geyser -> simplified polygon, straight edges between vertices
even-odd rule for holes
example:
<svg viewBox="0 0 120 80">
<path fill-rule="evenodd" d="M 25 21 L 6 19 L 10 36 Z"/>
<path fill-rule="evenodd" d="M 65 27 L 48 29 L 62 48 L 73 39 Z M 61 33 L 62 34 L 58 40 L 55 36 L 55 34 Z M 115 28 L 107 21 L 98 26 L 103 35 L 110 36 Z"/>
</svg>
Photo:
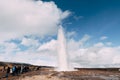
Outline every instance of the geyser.
<svg viewBox="0 0 120 80">
<path fill-rule="evenodd" d="M 68 61 L 67 48 L 66 43 L 66 39 L 64 33 L 64 31 L 62 27 L 60 27 L 58 31 L 58 48 L 57 46 L 58 50 L 57 48 L 58 54 L 58 69 L 56 70 L 61 71 L 72 71 L 73 70 L 70 66 Z"/>
</svg>

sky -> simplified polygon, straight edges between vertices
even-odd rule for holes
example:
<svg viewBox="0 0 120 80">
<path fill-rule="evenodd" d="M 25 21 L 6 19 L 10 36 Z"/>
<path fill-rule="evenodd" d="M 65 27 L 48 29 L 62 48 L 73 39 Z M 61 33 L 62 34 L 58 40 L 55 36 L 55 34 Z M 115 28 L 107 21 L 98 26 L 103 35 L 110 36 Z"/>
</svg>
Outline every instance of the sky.
<svg viewBox="0 0 120 80">
<path fill-rule="evenodd" d="M 88 67 L 92 68 L 95 67 L 99 68 L 104 67 L 120 67 L 120 42 L 119 44 L 120 38 L 119 36 L 120 32 L 120 1 L 118 0 L 1 0 L 0 3 L 0 57 L 0 61 L 15 62 L 21 62 L 28 63 L 36 65 L 40 65 L 57 66 L 57 33 L 60 26 L 62 26 L 64 29 L 67 42 L 67 49 L 69 60 L 72 66 L 77 67 Z"/>
</svg>

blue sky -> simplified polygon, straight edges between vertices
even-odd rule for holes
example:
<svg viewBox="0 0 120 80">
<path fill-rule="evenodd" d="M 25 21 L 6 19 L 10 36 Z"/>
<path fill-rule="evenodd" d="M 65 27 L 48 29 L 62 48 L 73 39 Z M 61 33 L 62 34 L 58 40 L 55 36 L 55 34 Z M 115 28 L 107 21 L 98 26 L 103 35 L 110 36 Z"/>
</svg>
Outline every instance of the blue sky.
<svg viewBox="0 0 120 80">
<path fill-rule="evenodd" d="M 120 1 L 118 0 L 15 0 L 4 0 L 0 2 L 0 39 L 0 61 L 4 61 L 21 62 L 29 63 L 37 65 L 48 65 L 57 66 L 57 33 L 60 26 L 64 28 L 67 41 L 67 50 L 70 58 L 70 62 L 73 66 L 82 67 L 120 67 L 120 42 L 119 44 L 120 39 L 119 35 L 120 33 L 119 28 L 120 30 Z"/>
<path fill-rule="evenodd" d="M 88 34 L 92 36 L 93 37 L 92 39 L 93 41 L 97 39 L 102 36 L 106 36 L 110 39 L 108 40 L 111 41 L 115 44 L 113 45 L 119 46 L 119 42 L 120 38 L 119 39 L 120 19 L 120 1 L 118 0 L 75 0 L 77 1 L 71 0 L 53 0 L 57 5 L 60 8 L 64 11 L 65 10 L 70 10 L 71 12 L 71 13 L 70 17 L 66 19 L 63 23 L 63 27 L 67 28 L 65 29 L 70 31 L 75 30 L 78 34 L 80 36 L 76 37 L 79 38 L 85 34 Z M 47 1 L 53 1 L 51 0 L 44 0 Z"/>
</svg>

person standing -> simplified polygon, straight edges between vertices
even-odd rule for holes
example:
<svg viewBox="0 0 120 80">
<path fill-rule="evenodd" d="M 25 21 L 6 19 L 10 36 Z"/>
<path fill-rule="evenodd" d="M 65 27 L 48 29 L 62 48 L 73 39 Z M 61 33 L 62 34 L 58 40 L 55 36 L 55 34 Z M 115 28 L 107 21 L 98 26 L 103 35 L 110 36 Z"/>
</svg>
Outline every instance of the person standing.
<svg viewBox="0 0 120 80">
<path fill-rule="evenodd" d="M 2 72 L 6 71 L 5 70 L 5 66 L 3 66 L 3 68 Z"/>
<path fill-rule="evenodd" d="M 23 65 L 21 65 L 21 69 L 20 72 L 22 75 L 23 72 L 23 68 L 24 70 Z"/>
<path fill-rule="evenodd" d="M 8 65 L 6 72 L 6 78 L 8 78 L 10 71 L 10 67 Z"/>
<path fill-rule="evenodd" d="M 12 69 L 12 73 L 14 77 L 16 74 L 16 66 L 13 66 Z"/>
</svg>

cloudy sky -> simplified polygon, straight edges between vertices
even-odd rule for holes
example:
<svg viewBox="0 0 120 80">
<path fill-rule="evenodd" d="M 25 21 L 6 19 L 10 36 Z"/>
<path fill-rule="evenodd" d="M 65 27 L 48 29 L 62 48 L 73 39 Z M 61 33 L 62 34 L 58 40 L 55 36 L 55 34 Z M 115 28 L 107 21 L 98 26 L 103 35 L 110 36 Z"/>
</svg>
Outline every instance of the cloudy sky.
<svg viewBox="0 0 120 80">
<path fill-rule="evenodd" d="M 64 29 L 67 42 L 67 49 L 69 58 L 69 62 L 70 62 L 72 66 L 81 67 L 120 67 L 120 35 L 119 37 L 120 31 L 120 1 L 118 0 L 0 0 L 0 61 L 18 62 L 22 62 L 27 63 L 38 65 L 48 65 L 57 66 L 57 32 L 59 27 L 62 26 Z"/>
</svg>

